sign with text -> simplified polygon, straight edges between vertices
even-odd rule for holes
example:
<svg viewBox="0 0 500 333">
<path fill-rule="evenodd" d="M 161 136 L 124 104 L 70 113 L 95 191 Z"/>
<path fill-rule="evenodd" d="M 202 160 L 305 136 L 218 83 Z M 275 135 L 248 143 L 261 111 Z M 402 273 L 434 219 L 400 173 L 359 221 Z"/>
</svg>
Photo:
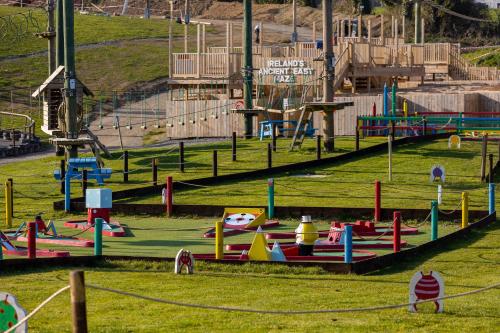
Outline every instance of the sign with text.
<svg viewBox="0 0 500 333">
<path fill-rule="evenodd" d="M 276 83 L 294 83 L 297 76 L 308 75 L 312 75 L 314 71 L 304 60 L 290 59 L 286 59 L 282 60 L 268 60 L 266 63 L 266 67 L 259 69 L 259 75 L 264 76 L 273 76 L 273 81 Z"/>
</svg>

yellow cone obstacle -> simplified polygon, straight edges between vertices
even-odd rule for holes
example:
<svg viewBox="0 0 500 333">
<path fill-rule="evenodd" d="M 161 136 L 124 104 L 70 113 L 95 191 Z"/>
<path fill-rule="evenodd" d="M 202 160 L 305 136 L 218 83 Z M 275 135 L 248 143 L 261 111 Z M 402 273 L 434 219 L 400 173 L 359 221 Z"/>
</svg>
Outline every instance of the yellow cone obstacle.
<svg viewBox="0 0 500 333">
<path fill-rule="evenodd" d="M 250 260 L 263 261 L 271 261 L 272 257 L 271 250 L 269 249 L 265 235 L 259 226 L 255 235 L 249 251 L 248 256 Z"/>
</svg>

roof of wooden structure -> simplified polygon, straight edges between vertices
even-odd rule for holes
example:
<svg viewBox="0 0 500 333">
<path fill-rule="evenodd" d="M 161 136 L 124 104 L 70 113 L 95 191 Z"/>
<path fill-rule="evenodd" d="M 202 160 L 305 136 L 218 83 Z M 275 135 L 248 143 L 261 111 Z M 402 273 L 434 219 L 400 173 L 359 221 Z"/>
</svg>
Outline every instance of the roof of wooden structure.
<svg viewBox="0 0 500 333">
<path fill-rule="evenodd" d="M 55 82 L 58 77 L 64 74 L 64 66 L 59 66 L 39 87 L 34 93 L 33 91 L 32 97 L 36 98 L 37 97 L 46 90 L 47 87 L 52 83 L 64 85 L 64 80 L 60 82 L 63 82 L 61 83 Z M 77 83 L 82 86 L 84 94 L 88 96 L 94 96 L 91 90 L 86 86 L 78 79 L 77 78 Z"/>
</svg>

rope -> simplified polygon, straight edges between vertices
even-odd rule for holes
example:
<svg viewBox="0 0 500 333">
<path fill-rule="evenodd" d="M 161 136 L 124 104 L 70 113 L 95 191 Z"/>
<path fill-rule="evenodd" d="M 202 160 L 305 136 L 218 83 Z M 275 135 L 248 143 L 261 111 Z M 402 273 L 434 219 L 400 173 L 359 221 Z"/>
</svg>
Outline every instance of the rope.
<svg viewBox="0 0 500 333">
<path fill-rule="evenodd" d="M 463 200 L 460 200 L 460 202 L 458 204 L 453 210 L 449 211 L 444 211 L 439 209 L 439 212 L 445 215 L 450 215 L 456 212 L 462 204 L 463 202 Z"/>
<path fill-rule="evenodd" d="M 30 313 L 16 324 L 4 332 L 5 333 L 9 333 L 13 332 L 20 326 L 33 316 L 41 309 L 52 300 L 63 292 L 69 289 L 70 287 L 69 285 L 60 289 L 54 293 L 41 303 Z"/>
<path fill-rule="evenodd" d="M 338 309 L 310 310 L 266 310 L 250 309 L 231 307 L 207 305 L 181 302 L 141 295 L 134 293 L 99 286 L 91 284 L 85 284 L 89 288 L 109 292 L 155 302 L 178 306 L 201 309 L 215 310 L 236 312 L 281 315 L 319 314 L 326 313 L 342 313 L 355 312 L 374 311 L 391 309 L 402 308 L 424 303 L 433 302 L 440 300 L 462 297 L 482 292 L 500 287 L 500 282 L 486 287 L 467 292 L 446 296 L 425 300 L 419 300 L 413 303 L 407 303 L 392 305 L 388 305 L 356 308 Z"/>
<path fill-rule="evenodd" d="M 430 217 L 432 213 L 432 211 L 430 211 L 426 218 L 425 218 L 423 222 L 419 223 L 416 223 L 418 224 L 413 226 L 403 222 L 403 220 L 402 219 L 401 224 L 409 228 L 417 228 L 426 223 Z"/>
</svg>

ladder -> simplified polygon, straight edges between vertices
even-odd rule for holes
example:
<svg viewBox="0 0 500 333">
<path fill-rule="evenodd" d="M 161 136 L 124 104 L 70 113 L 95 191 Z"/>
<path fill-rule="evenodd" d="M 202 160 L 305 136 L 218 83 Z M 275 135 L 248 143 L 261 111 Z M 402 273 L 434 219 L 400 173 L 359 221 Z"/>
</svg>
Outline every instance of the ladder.
<svg viewBox="0 0 500 333">
<path fill-rule="evenodd" d="M 290 148 L 290 151 L 293 151 L 296 146 L 300 149 L 310 125 L 313 117 L 313 112 L 307 110 L 307 109 L 304 105 L 299 109 L 302 109 L 294 134 Z"/>
</svg>

